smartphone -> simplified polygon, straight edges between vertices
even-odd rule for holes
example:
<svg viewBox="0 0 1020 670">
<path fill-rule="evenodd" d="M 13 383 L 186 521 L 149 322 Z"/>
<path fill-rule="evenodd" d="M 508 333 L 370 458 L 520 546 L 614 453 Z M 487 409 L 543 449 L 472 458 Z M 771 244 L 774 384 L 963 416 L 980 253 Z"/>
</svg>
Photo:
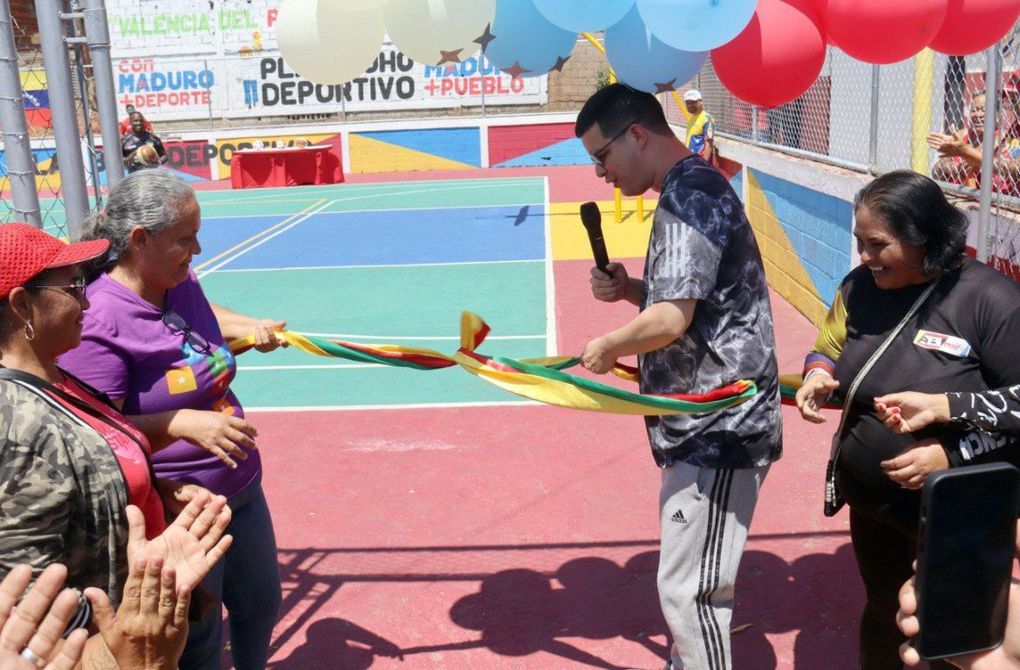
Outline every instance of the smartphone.
<svg viewBox="0 0 1020 670">
<path fill-rule="evenodd" d="M 917 573 L 918 615 L 921 630 L 912 643 L 923 659 L 932 660 L 994 648 L 1002 642 L 1006 623 L 1008 594 L 1014 557 L 1020 471 L 1005 462 L 955 468 L 935 473 L 926 480 L 923 490 L 919 534 Z"/>
</svg>

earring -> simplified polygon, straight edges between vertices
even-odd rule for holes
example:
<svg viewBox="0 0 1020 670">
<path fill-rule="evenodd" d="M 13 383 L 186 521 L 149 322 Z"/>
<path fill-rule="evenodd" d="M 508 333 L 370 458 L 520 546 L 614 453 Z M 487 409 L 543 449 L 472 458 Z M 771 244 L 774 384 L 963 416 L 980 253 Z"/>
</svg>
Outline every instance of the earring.
<svg viewBox="0 0 1020 670">
<path fill-rule="evenodd" d="M 24 336 L 26 340 L 31 341 L 35 339 L 36 333 L 32 324 L 31 321 L 25 321 L 25 329 Z"/>
</svg>

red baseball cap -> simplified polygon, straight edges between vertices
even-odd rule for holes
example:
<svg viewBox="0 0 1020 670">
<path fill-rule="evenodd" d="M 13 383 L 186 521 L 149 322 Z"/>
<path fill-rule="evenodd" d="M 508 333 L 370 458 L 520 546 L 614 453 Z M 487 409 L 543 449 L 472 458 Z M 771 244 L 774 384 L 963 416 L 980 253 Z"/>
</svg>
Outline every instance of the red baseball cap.
<svg viewBox="0 0 1020 670">
<path fill-rule="evenodd" d="M 6 299 L 13 289 L 24 285 L 28 280 L 47 269 L 63 267 L 80 263 L 96 258 L 105 253 L 109 246 L 109 240 L 97 240 L 68 244 L 34 226 L 24 223 L 0 224 L 0 300 Z"/>
</svg>

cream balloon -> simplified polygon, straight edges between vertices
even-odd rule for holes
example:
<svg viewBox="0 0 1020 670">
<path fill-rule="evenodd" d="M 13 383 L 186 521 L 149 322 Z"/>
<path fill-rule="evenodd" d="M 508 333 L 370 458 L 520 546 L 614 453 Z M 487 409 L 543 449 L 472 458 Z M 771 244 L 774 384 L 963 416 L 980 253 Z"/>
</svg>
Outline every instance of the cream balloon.
<svg viewBox="0 0 1020 670">
<path fill-rule="evenodd" d="M 381 10 L 349 11 L 340 9 L 330 0 L 283 0 L 276 22 L 276 33 L 281 54 L 287 65 L 302 77 L 318 84 L 339 84 L 359 76 L 370 67 L 378 56 L 385 34 Z"/>
<path fill-rule="evenodd" d="M 380 9 L 391 0 L 322 0 L 327 4 L 333 5 L 339 9 L 350 11 L 360 11 Z"/>
<path fill-rule="evenodd" d="M 390 0 L 383 11 L 386 32 L 400 51 L 414 60 L 429 65 L 460 62 L 470 57 L 480 48 L 480 44 L 474 41 L 483 35 L 487 26 L 492 24 L 495 14 L 495 0 Z"/>
</svg>

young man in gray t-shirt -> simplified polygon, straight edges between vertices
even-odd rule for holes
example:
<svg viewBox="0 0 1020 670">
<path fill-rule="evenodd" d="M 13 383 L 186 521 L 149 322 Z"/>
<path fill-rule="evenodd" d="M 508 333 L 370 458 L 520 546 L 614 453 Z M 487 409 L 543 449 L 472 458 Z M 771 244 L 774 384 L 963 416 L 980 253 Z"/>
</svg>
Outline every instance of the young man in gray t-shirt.
<svg viewBox="0 0 1020 670">
<path fill-rule="evenodd" d="M 588 343 L 582 357 L 583 366 L 596 373 L 608 372 L 619 357 L 638 354 L 641 392 L 650 394 L 703 393 L 742 378 L 756 382 L 759 394 L 740 405 L 714 413 L 646 418 L 653 457 L 663 470 L 660 497 L 661 548 L 658 581 L 660 603 L 674 639 L 670 664 L 685 670 L 718 670 L 732 668 L 729 634 L 735 578 L 760 487 L 771 463 L 781 456 L 781 420 L 772 317 L 760 253 L 738 197 L 722 175 L 684 145 L 671 130 L 655 97 L 616 83 L 594 93 L 580 112 L 574 129 L 595 163 L 596 173 L 630 197 L 652 189 L 660 193 L 642 279 L 630 278 L 621 263 L 609 264 L 611 275 L 593 268 L 591 282 L 594 297 L 607 302 L 626 300 L 641 308 L 639 314 L 627 324 Z"/>
</svg>

